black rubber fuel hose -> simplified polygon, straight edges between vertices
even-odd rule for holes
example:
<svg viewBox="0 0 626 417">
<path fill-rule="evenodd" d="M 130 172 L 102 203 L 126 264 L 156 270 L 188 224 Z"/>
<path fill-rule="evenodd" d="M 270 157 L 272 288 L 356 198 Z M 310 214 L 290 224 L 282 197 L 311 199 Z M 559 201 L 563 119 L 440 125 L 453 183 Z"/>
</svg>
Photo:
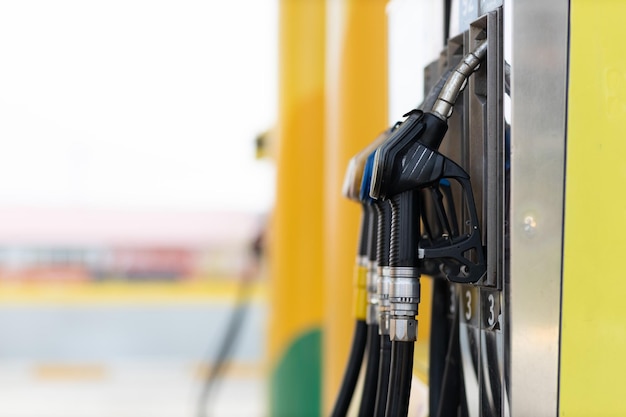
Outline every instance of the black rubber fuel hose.
<svg viewBox="0 0 626 417">
<path fill-rule="evenodd" d="M 385 417 L 385 414 L 389 383 L 389 377 L 391 361 L 391 342 L 388 335 L 380 335 L 380 346 L 378 382 L 375 405 L 375 417 Z"/>
<path fill-rule="evenodd" d="M 368 325 L 367 358 L 366 370 L 358 416 L 361 417 L 373 417 L 375 405 L 378 380 L 380 352 L 380 338 L 378 325 Z"/>
<path fill-rule="evenodd" d="M 388 394 L 385 417 L 406 417 L 408 413 L 413 368 L 414 342 L 409 342 L 393 341 L 391 349 L 391 364 Z"/>
<path fill-rule="evenodd" d="M 367 326 L 364 320 L 357 320 L 355 326 L 351 350 L 349 356 L 348 362 L 340 389 L 332 412 L 330 417 L 345 417 L 348 411 L 353 395 L 358 378 L 364 354 L 367 337 Z"/>
</svg>

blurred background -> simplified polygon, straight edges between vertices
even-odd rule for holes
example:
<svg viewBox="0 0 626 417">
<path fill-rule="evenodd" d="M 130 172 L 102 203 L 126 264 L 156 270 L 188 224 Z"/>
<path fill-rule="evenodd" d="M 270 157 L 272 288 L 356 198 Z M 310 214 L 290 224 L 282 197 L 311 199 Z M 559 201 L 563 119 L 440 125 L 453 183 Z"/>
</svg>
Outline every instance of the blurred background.
<svg viewBox="0 0 626 417">
<path fill-rule="evenodd" d="M 316 417 L 330 414 L 346 367 L 355 320 L 353 276 L 362 207 L 341 194 L 349 159 L 419 104 L 441 58 L 458 56 L 470 38 L 466 31 L 485 11 L 503 7 L 503 57 L 514 69 L 513 55 L 520 57 L 518 115 L 522 121 L 547 106 L 558 116 L 520 125 L 510 141 L 531 156 L 545 148 L 551 159 L 564 126 L 560 92 L 544 101 L 545 85 L 566 80 L 565 26 L 574 40 L 570 93 L 578 112 L 618 103 L 621 96 L 603 94 L 622 79 L 614 69 L 624 67 L 608 53 L 622 26 L 596 24 L 620 13 L 610 1 L 569 10 L 569 1 L 559 5 L 493 0 L 0 0 L 0 417 Z M 510 180 L 522 190 L 516 198 L 524 218 L 510 238 L 523 250 L 511 267 L 512 283 L 528 301 L 515 308 L 523 335 L 511 333 L 513 371 L 524 370 L 507 395 L 533 399 L 515 403 L 581 410 L 602 405 L 614 411 L 617 392 L 606 388 L 607 377 L 621 378 L 614 356 L 598 349 L 622 344 L 605 343 L 607 323 L 618 329 L 626 322 L 613 309 L 620 304 L 599 295 L 594 309 L 567 308 L 590 304 L 586 269 L 564 262 L 559 236 L 576 236 L 577 242 L 615 240 L 614 226 L 590 229 L 585 221 L 573 221 L 564 233 L 535 233 L 534 209 L 525 213 L 526 201 L 541 207 L 563 191 L 559 163 L 527 176 L 524 167 Z M 411 416 L 427 417 L 432 280 L 423 279 L 411 391 Z M 606 178 L 622 178 L 603 159 L 573 147 L 567 160 L 579 150 L 585 164 L 568 164 L 568 171 L 590 162 L 604 169 L 572 171 L 570 184 L 614 185 Z M 615 194 L 589 186 L 567 198 L 571 207 L 621 207 L 582 197 Z M 597 138 L 618 138 L 614 114 L 598 116 L 608 130 Z M 561 201 L 545 212 L 546 218 L 562 219 Z M 559 327 L 568 317 L 587 326 L 561 327 L 566 338 L 559 339 Z M 537 188 L 532 180 L 537 173 L 557 181 Z M 512 153 L 512 162 L 527 166 L 525 152 Z M 519 41 L 513 42 L 513 21 L 521 27 Z M 595 245 L 600 260 L 614 253 Z M 609 68 L 608 81 L 592 76 Z M 560 379 L 559 370 L 583 377 Z M 580 231 L 592 230 L 591 239 L 580 239 Z M 496 381 L 481 369 L 481 381 Z M 526 366 L 542 356 L 543 366 Z M 589 246 L 572 247 L 588 256 Z M 358 392 L 348 415 L 355 415 Z M 544 48 L 529 47 L 548 40 Z M 549 39 L 547 28 L 559 35 Z M 574 116 L 569 121 L 593 120 Z M 505 114 L 512 112 L 505 98 Z"/>
<path fill-rule="evenodd" d="M 259 255 L 261 239 L 274 198 L 274 166 L 263 157 L 261 136 L 275 124 L 277 105 L 278 0 L 200 1 L 122 1 L 0 1 L 0 213 L 0 415 L 5 417 L 178 416 L 210 415 L 262 416 L 267 402 L 267 383 L 264 376 L 267 316 L 266 268 Z M 221 362 L 219 379 L 212 373 Z"/>
<path fill-rule="evenodd" d="M 444 21 L 458 22 L 458 1 L 372 0 L 163 0 L 53 1 L 0 2 L 0 317 L 0 417 L 318 416 L 330 412 L 343 374 L 353 329 L 352 280 L 361 209 L 342 195 L 343 178 L 349 159 L 421 100 L 425 66 L 439 55 L 444 42 Z M 424 399 L 426 385 L 414 383 Z M 425 346 L 418 344 L 416 352 L 424 358 Z M 450 3 L 451 17 L 444 14 L 444 4 Z"/>
</svg>

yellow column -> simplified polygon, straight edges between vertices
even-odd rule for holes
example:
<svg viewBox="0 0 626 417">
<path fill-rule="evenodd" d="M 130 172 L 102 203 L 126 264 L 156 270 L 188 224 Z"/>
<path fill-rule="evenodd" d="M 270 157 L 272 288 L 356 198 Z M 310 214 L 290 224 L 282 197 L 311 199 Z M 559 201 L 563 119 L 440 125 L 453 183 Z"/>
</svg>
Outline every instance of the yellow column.
<svg viewBox="0 0 626 417">
<path fill-rule="evenodd" d="M 326 158 L 325 227 L 327 234 L 324 248 L 326 293 L 324 339 L 324 390 L 323 395 L 326 414 L 330 411 L 337 394 L 347 360 L 354 325 L 353 308 L 353 271 L 356 253 L 361 206 L 342 197 L 341 186 L 349 159 L 373 140 L 387 127 L 387 33 L 385 9 L 386 0 L 342 0 L 328 2 L 327 70 L 326 147 L 325 152 Z"/>
<path fill-rule="evenodd" d="M 626 3 L 619 1 L 572 0 L 571 4 L 570 57 L 564 250 L 560 393 L 560 415 L 565 416 L 626 416 L 626 402 L 623 397 L 624 377 L 626 373 L 626 310 L 623 305 L 626 288 L 622 262 L 626 248 L 626 184 L 624 124 L 626 117 L 626 56 L 623 52 L 623 40 L 626 36 L 626 27 L 623 21 L 626 14 Z"/>
<path fill-rule="evenodd" d="M 270 415 L 274 417 L 319 416 L 321 407 L 321 327 L 323 319 L 323 257 L 322 250 L 324 106 L 325 1 L 280 0 L 279 114 L 278 119 L 277 194 L 270 235 L 271 261 L 270 329 L 269 352 L 271 367 L 271 382 Z"/>
</svg>

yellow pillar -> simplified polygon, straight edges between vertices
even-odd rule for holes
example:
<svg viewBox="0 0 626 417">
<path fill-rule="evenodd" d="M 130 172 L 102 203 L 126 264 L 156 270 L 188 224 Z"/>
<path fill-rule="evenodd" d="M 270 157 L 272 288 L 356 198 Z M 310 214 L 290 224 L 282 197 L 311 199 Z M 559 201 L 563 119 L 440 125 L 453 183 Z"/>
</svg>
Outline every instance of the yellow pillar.
<svg viewBox="0 0 626 417">
<path fill-rule="evenodd" d="M 387 126 L 387 33 L 385 9 L 386 0 L 342 0 L 328 2 L 327 85 L 325 171 L 326 186 L 325 227 L 327 234 L 324 247 L 325 267 L 324 271 L 326 296 L 324 338 L 324 408 L 328 414 L 336 397 L 346 364 L 354 325 L 353 308 L 353 271 L 357 247 L 360 206 L 342 197 L 341 188 L 346 168 L 351 157 L 377 137 Z"/>
<path fill-rule="evenodd" d="M 626 310 L 623 305 L 626 288 L 622 262 L 626 245 L 626 198 L 623 187 L 626 183 L 624 125 L 626 118 L 626 58 L 622 46 L 626 31 L 623 20 L 626 15 L 626 3 L 618 1 L 572 0 L 571 6 L 566 188 L 565 213 L 560 392 L 560 416 L 626 416 L 626 402 L 623 397 L 624 376 L 626 372 Z"/>
<path fill-rule="evenodd" d="M 323 318 L 323 256 L 322 252 L 324 105 L 325 1 L 280 0 L 280 17 L 279 108 L 277 135 L 277 194 L 270 235 L 271 288 L 269 353 L 271 366 L 270 415 L 274 417 L 319 416 L 321 407 L 321 329 Z"/>
</svg>

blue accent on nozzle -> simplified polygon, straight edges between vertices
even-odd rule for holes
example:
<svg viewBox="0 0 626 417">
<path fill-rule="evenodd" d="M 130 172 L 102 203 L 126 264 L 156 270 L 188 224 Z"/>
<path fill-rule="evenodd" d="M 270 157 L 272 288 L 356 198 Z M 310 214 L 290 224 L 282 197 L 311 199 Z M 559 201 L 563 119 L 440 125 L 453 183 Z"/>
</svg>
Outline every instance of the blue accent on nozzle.
<svg viewBox="0 0 626 417">
<path fill-rule="evenodd" d="M 375 150 L 368 157 L 364 168 L 361 185 L 359 198 L 362 203 L 371 204 L 375 201 L 369 194 L 373 171 L 375 156 Z"/>
</svg>

